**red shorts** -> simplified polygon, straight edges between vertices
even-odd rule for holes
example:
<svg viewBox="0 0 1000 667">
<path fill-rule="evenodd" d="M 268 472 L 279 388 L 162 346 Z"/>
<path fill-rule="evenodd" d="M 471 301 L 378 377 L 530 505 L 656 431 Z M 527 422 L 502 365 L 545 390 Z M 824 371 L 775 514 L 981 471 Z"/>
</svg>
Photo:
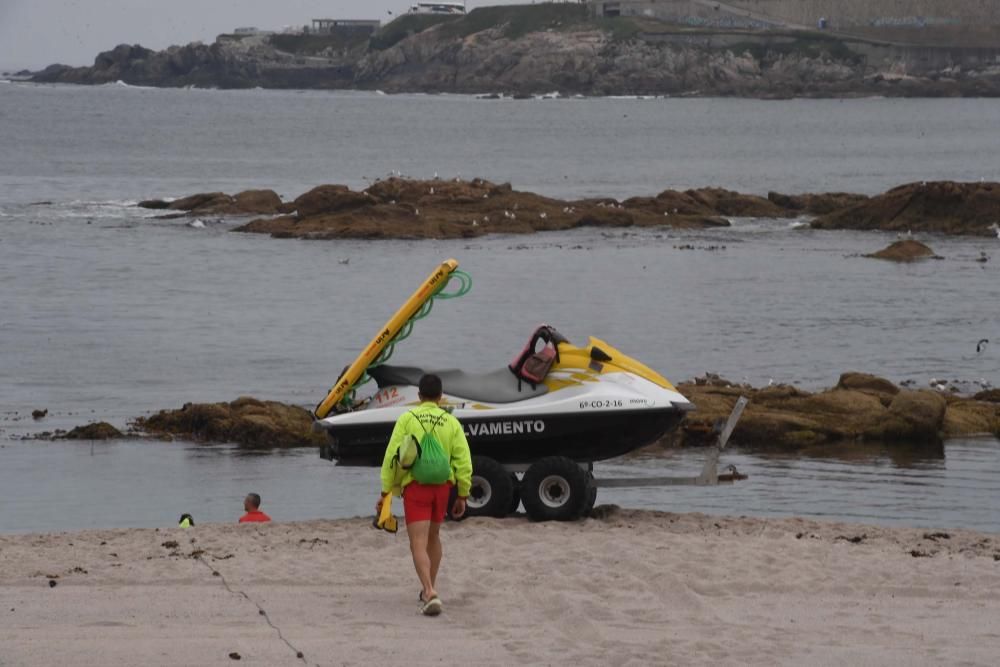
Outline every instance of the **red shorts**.
<svg viewBox="0 0 1000 667">
<path fill-rule="evenodd" d="M 437 485 L 425 485 L 415 481 L 406 486 L 403 493 L 403 502 L 406 522 L 410 524 L 422 521 L 431 521 L 435 523 L 444 523 L 450 492 L 452 485 L 448 483 Z"/>
</svg>

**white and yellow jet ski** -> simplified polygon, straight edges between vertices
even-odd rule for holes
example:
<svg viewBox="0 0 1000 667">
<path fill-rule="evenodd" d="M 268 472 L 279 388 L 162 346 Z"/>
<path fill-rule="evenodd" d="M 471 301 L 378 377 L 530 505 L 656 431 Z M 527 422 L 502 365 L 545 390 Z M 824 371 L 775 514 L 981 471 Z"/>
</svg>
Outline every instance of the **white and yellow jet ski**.
<svg viewBox="0 0 1000 667">
<path fill-rule="evenodd" d="M 538 493 L 520 493 L 532 518 L 570 519 L 589 509 L 597 489 L 590 486 L 592 462 L 617 457 L 652 443 L 675 428 L 693 406 L 666 378 L 603 341 L 592 337 L 584 348 L 573 345 L 551 326 L 538 326 L 522 351 L 505 367 L 484 374 L 383 364 L 386 350 L 411 328 L 413 313 L 420 313 L 434 296 L 449 296 L 441 290 L 458 268 L 457 262 L 449 260 L 435 272 L 379 333 L 355 363 L 348 367 L 316 411 L 317 424 L 331 436 L 321 455 L 345 465 L 379 466 L 396 419 L 419 403 L 417 388 L 421 375 L 432 372 L 441 378 L 444 392 L 443 404 L 463 425 L 474 459 L 474 483 L 469 505 L 471 514 L 503 515 L 517 506 L 518 487 L 540 478 Z M 351 398 L 359 381 L 374 379 L 376 388 L 364 398 Z M 542 484 L 554 475 L 564 482 Z M 525 472 L 524 483 L 516 477 L 516 472 Z M 435 287 L 424 290 L 433 278 Z"/>
</svg>

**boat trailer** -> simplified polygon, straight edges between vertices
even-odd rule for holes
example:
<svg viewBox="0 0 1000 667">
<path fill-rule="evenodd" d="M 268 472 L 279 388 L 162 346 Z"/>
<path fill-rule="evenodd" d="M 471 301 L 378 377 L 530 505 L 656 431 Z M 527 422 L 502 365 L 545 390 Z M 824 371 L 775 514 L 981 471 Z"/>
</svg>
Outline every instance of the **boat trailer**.
<svg viewBox="0 0 1000 667">
<path fill-rule="evenodd" d="M 721 426 L 715 444 L 710 447 L 700 475 L 685 477 L 675 476 L 612 478 L 599 479 L 594 477 L 594 463 L 575 463 L 559 456 L 531 463 L 507 464 L 501 465 L 489 459 L 479 461 L 474 457 L 473 485 L 468 504 L 467 514 L 473 516 L 505 516 L 515 511 L 522 502 L 528 516 L 533 520 L 571 520 L 588 516 L 595 505 L 598 488 L 634 488 L 660 486 L 713 486 L 747 479 L 747 475 L 741 473 L 731 464 L 722 475 L 718 470 L 719 460 L 749 400 L 740 396 L 725 423 Z M 497 469 L 487 471 L 486 461 Z M 523 477 L 518 480 L 517 473 L 523 473 Z M 503 476 L 509 476 L 505 483 Z"/>
<path fill-rule="evenodd" d="M 698 476 L 680 477 L 676 476 L 594 479 L 593 484 L 600 488 L 634 488 L 656 486 L 679 485 L 711 486 L 748 479 L 747 475 L 739 473 L 734 465 L 727 466 L 725 474 L 718 474 L 718 462 L 723 451 L 726 447 L 734 429 L 749 401 L 746 397 L 740 396 L 719 434 L 715 444 L 710 448 L 701 472 Z"/>
</svg>

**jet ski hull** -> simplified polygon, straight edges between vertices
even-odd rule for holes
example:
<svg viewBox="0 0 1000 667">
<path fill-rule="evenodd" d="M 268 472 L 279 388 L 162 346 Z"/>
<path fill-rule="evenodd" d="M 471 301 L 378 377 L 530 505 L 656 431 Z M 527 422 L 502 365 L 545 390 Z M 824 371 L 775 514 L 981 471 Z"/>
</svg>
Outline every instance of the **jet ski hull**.
<svg viewBox="0 0 1000 667">
<path fill-rule="evenodd" d="M 609 411 L 584 414 L 549 414 L 459 417 L 464 429 L 473 455 L 489 457 L 503 464 L 528 464 L 543 457 L 560 456 L 584 463 L 614 458 L 651 444 L 678 426 L 687 410 L 681 407 L 672 407 Z M 379 466 L 395 422 L 382 421 L 366 423 L 350 424 L 324 423 L 331 438 L 329 456 L 344 465 Z"/>
</svg>

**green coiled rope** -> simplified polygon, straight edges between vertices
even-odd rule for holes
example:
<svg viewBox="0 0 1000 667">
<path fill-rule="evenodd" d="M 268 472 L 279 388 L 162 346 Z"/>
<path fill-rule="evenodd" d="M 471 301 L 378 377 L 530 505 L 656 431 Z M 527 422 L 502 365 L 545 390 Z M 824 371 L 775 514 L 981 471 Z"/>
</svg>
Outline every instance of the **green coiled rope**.
<svg viewBox="0 0 1000 667">
<path fill-rule="evenodd" d="M 416 322 L 428 316 L 431 313 L 435 299 L 447 300 L 462 297 L 472 289 L 472 279 L 470 275 L 460 270 L 455 270 L 449 276 L 415 314 L 403 325 L 398 333 L 389 343 L 383 351 L 368 368 L 376 367 L 385 364 L 392 357 L 396 344 L 403 341 L 411 335 Z M 353 404 L 358 389 L 371 380 L 366 370 L 361 377 L 346 394 L 342 404 L 346 406 Z M 444 291 L 455 278 L 461 283 L 453 293 Z"/>
</svg>

